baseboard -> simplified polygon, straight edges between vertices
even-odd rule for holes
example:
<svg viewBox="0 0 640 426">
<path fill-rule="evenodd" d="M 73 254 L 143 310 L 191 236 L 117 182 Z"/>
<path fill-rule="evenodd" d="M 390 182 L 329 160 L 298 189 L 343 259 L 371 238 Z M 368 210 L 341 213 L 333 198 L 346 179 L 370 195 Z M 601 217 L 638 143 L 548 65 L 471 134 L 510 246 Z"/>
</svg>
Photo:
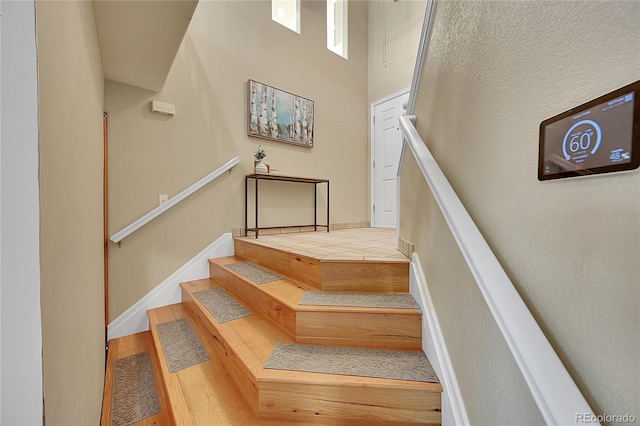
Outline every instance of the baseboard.
<svg viewBox="0 0 640 426">
<path fill-rule="evenodd" d="M 442 402 L 442 426 L 457 425 L 471 425 L 466 410 L 438 320 L 431 297 L 425 276 L 420 263 L 418 255 L 413 252 L 410 273 L 410 291 L 420 306 L 423 312 L 422 325 L 422 348 L 430 361 L 440 380 L 443 387 Z"/>
<path fill-rule="evenodd" d="M 147 330 L 149 329 L 147 310 L 158 307 L 181 302 L 181 293 L 179 285 L 181 282 L 210 277 L 208 259 L 217 257 L 232 256 L 234 252 L 232 233 L 225 233 L 152 290 L 108 325 L 107 334 L 108 339 L 119 337 Z"/>
</svg>

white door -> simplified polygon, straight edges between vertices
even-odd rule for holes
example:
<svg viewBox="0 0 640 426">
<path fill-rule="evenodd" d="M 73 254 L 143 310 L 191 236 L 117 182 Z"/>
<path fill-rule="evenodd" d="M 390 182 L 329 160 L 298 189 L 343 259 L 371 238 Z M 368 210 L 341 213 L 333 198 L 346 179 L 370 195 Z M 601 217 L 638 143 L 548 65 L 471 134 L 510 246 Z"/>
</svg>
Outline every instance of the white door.
<svg viewBox="0 0 640 426">
<path fill-rule="evenodd" d="M 373 158 L 372 183 L 372 226 L 380 228 L 396 228 L 396 210 L 397 206 L 396 195 L 396 182 L 398 163 L 402 145 L 402 135 L 399 125 L 399 117 L 404 114 L 404 110 L 409 97 L 408 91 L 404 91 L 373 104 L 372 109 L 373 127 L 372 136 L 372 154 Z"/>
</svg>

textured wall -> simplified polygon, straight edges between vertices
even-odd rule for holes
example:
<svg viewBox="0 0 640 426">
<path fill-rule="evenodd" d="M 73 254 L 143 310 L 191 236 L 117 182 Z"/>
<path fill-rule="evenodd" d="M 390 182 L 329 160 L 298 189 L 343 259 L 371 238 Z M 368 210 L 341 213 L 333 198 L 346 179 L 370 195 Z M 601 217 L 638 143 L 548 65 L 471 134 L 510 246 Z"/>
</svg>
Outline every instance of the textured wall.
<svg viewBox="0 0 640 426">
<path fill-rule="evenodd" d="M 640 305 L 640 175 L 639 171 L 541 183 L 537 180 L 538 126 L 543 120 L 640 78 L 640 4 L 636 2 L 440 2 L 417 105 L 418 130 L 591 406 L 598 413 L 640 415 L 640 315 L 638 309 Z M 473 424 L 536 424 L 540 422 L 518 372 L 505 358 L 503 339 L 497 334 L 460 255 L 412 159 L 407 161 L 402 180 L 401 236 L 415 244 L 423 265 Z M 492 393 L 504 394 L 506 399 L 493 398 Z"/>
<path fill-rule="evenodd" d="M 156 206 L 158 194 L 173 195 L 235 156 L 240 156 L 243 162 L 230 174 L 225 175 L 123 241 L 122 248 L 112 247 L 110 254 L 111 321 L 223 233 L 244 226 L 244 174 L 253 171 L 253 152 L 261 144 L 268 154 L 266 161 L 283 174 L 327 178 L 331 180 L 331 223 L 368 222 L 367 97 L 367 3 L 362 1 L 350 2 L 349 61 L 326 50 L 326 3 L 314 1 L 301 1 L 301 34 L 297 34 L 271 20 L 270 2 L 260 1 L 204 1 L 199 4 L 163 91 L 155 93 L 108 81 L 105 90 L 105 108 L 109 114 L 110 132 L 110 225 L 112 234 Z M 247 82 L 250 78 L 315 101 L 315 146 L 311 149 L 247 137 Z M 260 225 L 288 225 L 312 220 L 312 199 L 308 187 L 294 185 L 260 193 L 265 207 Z M 172 118 L 150 113 L 149 103 L 153 98 L 174 104 L 177 114 Z"/>
<path fill-rule="evenodd" d="M 102 131 L 104 80 L 91 2 L 41 1 L 37 3 L 37 30 L 38 34 L 40 139 L 41 277 L 45 413 L 47 425 L 67 425 L 98 424 L 100 415 L 104 369 L 103 226 L 102 197 L 103 140 Z"/>
</svg>

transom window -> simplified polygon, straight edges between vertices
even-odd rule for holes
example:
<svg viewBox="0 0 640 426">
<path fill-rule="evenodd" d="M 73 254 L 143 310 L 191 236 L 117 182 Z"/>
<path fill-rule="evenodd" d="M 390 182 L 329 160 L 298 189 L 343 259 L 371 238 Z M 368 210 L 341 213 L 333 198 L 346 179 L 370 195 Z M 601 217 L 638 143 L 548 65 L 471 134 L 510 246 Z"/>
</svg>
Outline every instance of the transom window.
<svg viewBox="0 0 640 426">
<path fill-rule="evenodd" d="M 327 0 L 327 48 L 333 52 L 341 56 L 346 59 L 348 59 L 348 0 Z"/>
<path fill-rule="evenodd" d="M 300 11 L 299 4 L 300 0 L 272 0 L 272 20 L 300 34 Z"/>
</svg>

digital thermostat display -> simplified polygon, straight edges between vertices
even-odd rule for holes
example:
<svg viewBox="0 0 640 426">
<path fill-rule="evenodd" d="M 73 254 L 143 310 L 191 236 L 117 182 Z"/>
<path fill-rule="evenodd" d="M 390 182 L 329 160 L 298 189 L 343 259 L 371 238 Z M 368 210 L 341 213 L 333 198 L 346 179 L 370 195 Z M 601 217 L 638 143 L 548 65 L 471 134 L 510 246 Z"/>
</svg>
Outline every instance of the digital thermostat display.
<svg viewBox="0 0 640 426">
<path fill-rule="evenodd" d="M 640 165 L 640 81 L 639 81 L 542 122 L 540 126 L 540 141 L 538 179 L 543 180 L 635 169 Z"/>
</svg>

